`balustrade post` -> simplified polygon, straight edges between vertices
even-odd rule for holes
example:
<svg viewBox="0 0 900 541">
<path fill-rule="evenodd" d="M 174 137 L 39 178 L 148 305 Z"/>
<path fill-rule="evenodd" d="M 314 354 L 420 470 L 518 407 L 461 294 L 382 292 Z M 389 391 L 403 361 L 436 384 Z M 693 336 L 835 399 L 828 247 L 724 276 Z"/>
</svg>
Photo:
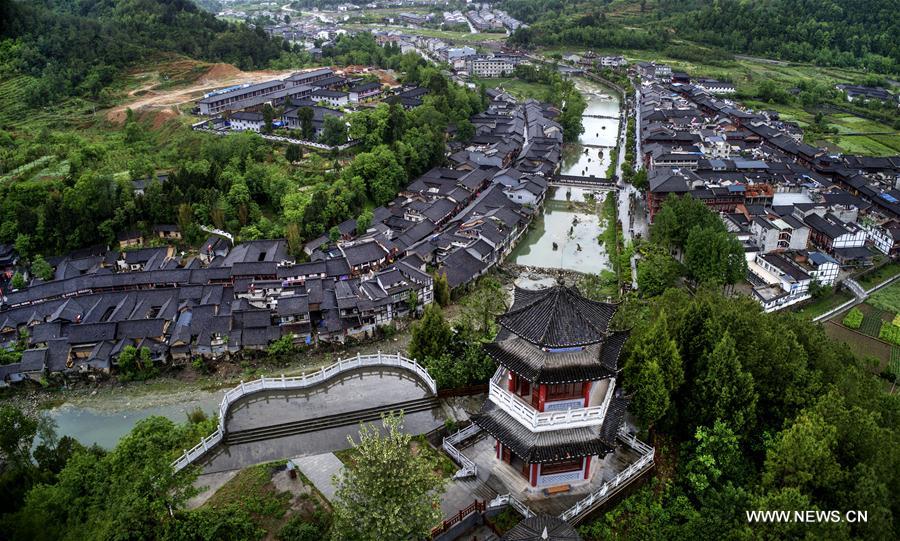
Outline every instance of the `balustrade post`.
<svg viewBox="0 0 900 541">
<path fill-rule="evenodd" d="M 244 393 L 244 383 L 242 379 L 240 382 L 240 386 L 242 394 Z"/>
<path fill-rule="evenodd" d="M 282 386 L 283 389 L 286 388 L 286 382 L 285 375 L 283 374 L 281 374 Z"/>
<path fill-rule="evenodd" d="M 378 363 L 382 363 L 382 355 L 380 350 L 378 350 L 377 353 Z"/>
</svg>

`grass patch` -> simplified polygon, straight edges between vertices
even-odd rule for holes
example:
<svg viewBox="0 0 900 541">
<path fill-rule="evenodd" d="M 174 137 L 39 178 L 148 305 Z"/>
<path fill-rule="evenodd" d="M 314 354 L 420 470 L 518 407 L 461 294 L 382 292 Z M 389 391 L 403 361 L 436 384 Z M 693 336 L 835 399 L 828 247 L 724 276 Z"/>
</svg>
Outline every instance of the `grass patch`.
<svg viewBox="0 0 900 541">
<path fill-rule="evenodd" d="M 853 298 L 853 295 L 847 291 L 844 290 L 822 297 L 804 305 L 795 312 L 805 319 L 813 319 L 846 302 Z"/>
<path fill-rule="evenodd" d="M 867 290 L 899 274 L 900 274 L 900 263 L 892 262 L 855 279 L 863 289 Z"/>
<path fill-rule="evenodd" d="M 261 527 L 271 531 L 274 527 L 284 516 L 290 505 L 291 493 L 278 491 L 272 482 L 272 477 L 275 467 L 281 463 L 268 463 L 247 468 L 241 471 L 224 485 L 207 501 L 205 505 L 214 508 L 225 508 L 231 505 L 235 505 L 247 511 Z"/>
<path fill-rule="evenodd" d="M 872 306 L 880 310 L 896 313 L 900 312 L 900 283 L 894 283 L 874 293 L 865 301 Z"/>
<path fill-rule="evenodd" d="M 473 77 L 469 80 L 477 86 L 483 84 L 488 88 L 501 88 L 517 98 L 532 98 L 542 100 L 546 100 L 551 89 L 549 85 L 524 81 L 514 77 L 498 78 L 483 78 Z"/>
</svg>

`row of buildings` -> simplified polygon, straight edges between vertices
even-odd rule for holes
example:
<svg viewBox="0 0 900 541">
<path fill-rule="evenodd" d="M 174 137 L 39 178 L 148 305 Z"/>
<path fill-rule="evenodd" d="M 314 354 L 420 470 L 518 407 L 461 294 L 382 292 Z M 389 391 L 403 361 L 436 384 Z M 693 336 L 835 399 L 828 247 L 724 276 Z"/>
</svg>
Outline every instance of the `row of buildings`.
<svg viewBox="0 0 900 541">
<path fill-rule="evenodd" d="M 524 56 L 516 53 L 506 53 L 500 52 L 481 54 L 468 45 L 456 46 L 441 39 L 423 36 L 413 36 L 394 31 L 375 32 L 377 41 L 383 45 L 390 42 L 397 43 L 402 52 L 418 52 L 435 61 L 447 63 L 456 74 L 487 78 L 494 78 L 504 76 L 512 76 L 516 66 L 527 60 Z"/>
<path fill-rule="evenodd" d="M 20 362 L 0 367 L 0 381 L 11 382 L 42 378 L 48 373 L 91 374 L 111 371 L 125 346 L 146 347 L 155 363 L 180 363 L 199 357 L 213 358 L 242 351 L 265 350 L 272 342 L 286 336 L 296 343 L 343 342 L 350 338 L 363 338 L 433 301 L 432 268 L 446 274 L 453 288 L 469 283 L 503 258 L 527 227 L 548 189 L 546 178 L 558 165 L 562 136 L 555 109 L 532 101 L 519 103 L 507 95 L 495 93 L 487 111 L 471 118 L 477 132 L 470 145 L 453 153 L 453 168 L 435 168 L 412 182 L 391 204 L 375 209 L 372 224 L 359 236 L 353 220 L 340 224 L 342 238 L 333 243 L 326 236 L 306 244 L 310 262 L 298 263 L 289 255 L 286 240 L 254 241 L 233 245 L 222 237 L 211 237 L 193 257 L 177 254 L 173 246 L 119 250 L 88 249 L 50 260 L 56 274 L 47 282 L 36 279 L 25 289 L 4 292 L 0 309 L 0 345 L 7 349 L 26 347 Z M 171 234 L 170 228 L 162 227 L 159 234 Z"/>
<path fill-rule="evenodd" d="M 550 177 L 557 169 L 560 157 L 562 138 L 561 126 L 554 120 L 559 113 L 556 109 L 532 100 L 520 103 L 507 94 L 489 91 L 492 98 L 488 110 L 471 118 L 476 131 L 471 141 L 464 146 L 456 144 L 451 148 L 450 167 L 433 169 L 416 179 L 388 205 L 374 209 L 372 223 L 363 234 L 358 234 L 356 220 L 349 220 L 337 226 L 343 237 L 335 243 L 324 235 L 307 243 L 304 249 L 313 259 L 328 258 L 337 253 L 348 243 L 375 242 L 393 256 L 417 257 L 439 272 L 446 274 L 451 288 L 461 287 L 482 275 L 509 253 L 543 203 Z"/>
<path fill-rule="evenodd" d="M 527 28 L 527 25 L 516 19 L 503 10 L 495 9 L 488 3 L 470 3 L 466 15 L 473 28 L 481 32 L 512 32 L 520 28 Z"/>
<path fill-rule="evenodd" d="M 875 254 L 894 256 L 900 249 L 900 157 L 876 158 L 828 155 L 825 151 L 802 142 L 802 132 L 796 125 L 781 121 L 776 112 L 748 110 L 714 94 L 706 80 L 683 82 L 686 77 L 652 64 L 635 66 L 641 77 L 639 123 L 640 159 L 648 171 L 649 186 L 647 198 L 651 221 L 668 195 L 696 197 L 721 215 L 727 227 L 744 243 L 753 295 L 768 312 L 809 299 L 812 281 L 828 286 L 836 283 L 842 271 L 870 265 Z"/>
</svg>

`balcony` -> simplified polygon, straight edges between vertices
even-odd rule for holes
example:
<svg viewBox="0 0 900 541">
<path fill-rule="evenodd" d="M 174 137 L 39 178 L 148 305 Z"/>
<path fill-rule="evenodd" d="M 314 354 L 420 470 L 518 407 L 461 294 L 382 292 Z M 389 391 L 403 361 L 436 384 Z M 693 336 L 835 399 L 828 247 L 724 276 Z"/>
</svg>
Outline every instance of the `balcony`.
<svg viewBox="0 0 900 541">
<path fill-rule="evenodd" d="M 602 403 L 596 406 L 557 411 L 538 412 L 528 403 L 507 390 L 502 384 L 507 371 L 500 368 L 491 380 L 489 386 L 489 399 L 531 431 L 537 432 L 595 426 L 601 425 L 614 392 L 614 385 L 609 385 Z"/>
</svg>

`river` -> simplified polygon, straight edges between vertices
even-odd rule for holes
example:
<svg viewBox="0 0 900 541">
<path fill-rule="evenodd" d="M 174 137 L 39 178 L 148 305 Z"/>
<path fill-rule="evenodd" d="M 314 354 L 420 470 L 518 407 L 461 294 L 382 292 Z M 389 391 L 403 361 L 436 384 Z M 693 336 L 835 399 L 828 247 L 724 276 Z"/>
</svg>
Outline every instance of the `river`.
<svg viewBox="0 0 900 541">
<path fill-rule="evenodd" d="M 597 207 L 585 201 L 585 195 L 591 194 L 598 205 L 613 192 L 570 187 L 550 188 L 542 215 L 536 218 L 530 230 L 511 255 L 511 261 L 519 265 L 541 268 L 562 269 L 595 274 L 610 268 L 609 257 L 604 248 L 598 241 L 598 237 L 605 229 L 598 215 Z M 616 144 L 619 125 L 619 98 L 613 89 L 578 77 L 574 82 L 588 103 L 582 121 L 585 129 L 577 143 L 564 146 L 560 173 L 568 175 L 604 177 L 609 164 L 610 150 Z"/>
<path fill-rule="evenodd" d="M 102 400 L 103 409 L 81 404 L 65 403 L 46 412 L 55 423 L 57 436 L 72 436 L 84 445 L 96 444 L 107 449 L 113 448 L 122 436 L 126 435 L 138 421 L 151 416 L 163 416 L 177 423 L 186 422 L 188 412 L 200 408 L 209 416 L 214 415 L 217 411 L 225 390 L 215 392 L 199 391 L 175 393 L 161 401 L 158 396 L 148 399 L 136 397 L 125 402 Z"/>
<path fill-rule="evenodd" d="M 577 143 L 566 145 L 563 151 L 560 173 L 567 175 L 604 177 L 609 164 L 611 148 L 617 144 L 617 135 L 619 127 L 620 101 L 617 93 L 612 89 L 582 78 L 576 78 L 574 83 L 588 102 L 582 120 L 584 130 Z M 597 118 L 602 117 L 616 117 L 614 118 Z"/>
</svg>

